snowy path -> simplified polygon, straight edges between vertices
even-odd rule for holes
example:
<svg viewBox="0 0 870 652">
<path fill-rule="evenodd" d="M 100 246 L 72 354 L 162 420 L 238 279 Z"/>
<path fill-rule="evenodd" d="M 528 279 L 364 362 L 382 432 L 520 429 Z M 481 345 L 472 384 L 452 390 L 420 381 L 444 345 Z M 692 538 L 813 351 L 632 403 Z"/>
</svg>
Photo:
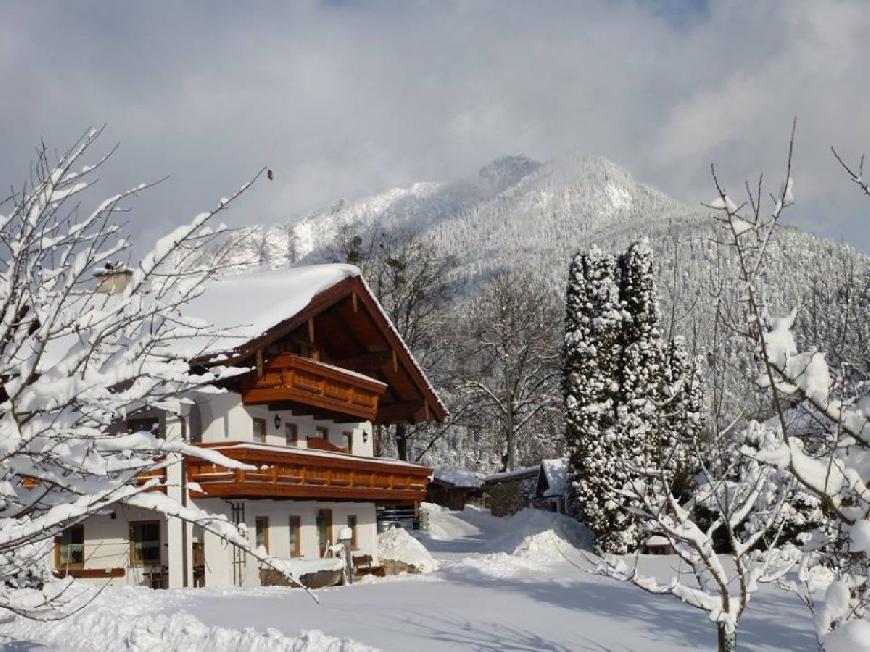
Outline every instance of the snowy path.
<svg viewBox="0 0 870 652">
<path fill-rule="evenodd" d="M 510 547 L 526 533 L 506 529 L 503 521 L 483 512 L 440 515 L 424 542 L 442 566 L 434 575 L 367 584 L 319 592 L 323 604 L 318 607 L 294 594 L 291 607 L 284 592 L 263 589 L 256 596 L 227 593 L 205 601 L 196 596 L 182 606 L 205 623 L 230 627 L 273 627 L 292 635 L 302 621 L 306 626 L 388 650 L 417 650 L 421 652 L 452 650 L 498 651 L 641 650 L 645 652 L 715 649 L 715 632 L 700 613 L 673 600 L 651 596 L 634 588 L 585 574 L 563 560 L 552 562 L 559 554 L 517 556 L 491 550 Z M 747 650 L 815 650 L 815 643 L 802 605 L 778 591 L 764 592 L 744 619 L 740 642 Z M 657 557 L 649 562 L 669 567 L 674 561 L 669 557 Z"/>
<path fill-rule="evenodd" d="M 140 608 L 140 619 L 154 621 L 187 619 L 172 631 L 192 627 L 211 633 L 208 645 L 184 649 L 213 649 L 221 641 L 231 642 L 227 630 L 254 629 L 260 638 L 256 649 L 320 650 L 336 639 L 284 647 L 277 642 L 295 640 L 301 630 L 315 630 L 386 650 L 560 651 L 641 650 L 645 652 L 715 649 L 714 631 L 701 614 L 673 600 L 651 596 L 636 589 L 582 573 L 552 552 L 552 541 L 545 535 L 526 540 L 524 549 L 513 554 L 517 542 L 540 527 L 543 521 L 530 523 L 527 530 L 506 527 L 508 522 L 478 511 L 436 515 L 425 543 L 442 567 L 432 575 L 395 578 L 318 591 L 320 606 L 300 592 L 274 588 L 241 591 L 208 589 L 158 592 L 125 590 L 124 599 L 135 592 L 148 602 Z M 743 650 L 815 650 L 806 612 L 792 597 L 773 590 L 761 592 L 742 621 L 739 643 Z M 27 639 L 75 645 L 75 638 L 59 630 L 57 639 L 37 630 L 14 627 L 7 634 L 20 641 Z M 154 647 L 159 637 L 126 636 L 124 641 L 107 638 L 102 649 L 174 649 Z M 130 604 L 128 612 L 114 608 L 111 619 L 133 618 L 137 607 Z M 651 568 L 665 568 L 674 562 L 671 557 L 649 558 Z M 248 644 L 233 642 L 233 650 L 254 649 L 249 633 Z M 354 650 L 346 644 L 327 649 Z M 14 650 L 31 649 L 19 641 Z M 90 635 L 101 626 L 89 624 Z M 268 641 L 261 635 L 271 629 Z M 7 630 L 0 623 L 0 636 Z"/>
</svg>

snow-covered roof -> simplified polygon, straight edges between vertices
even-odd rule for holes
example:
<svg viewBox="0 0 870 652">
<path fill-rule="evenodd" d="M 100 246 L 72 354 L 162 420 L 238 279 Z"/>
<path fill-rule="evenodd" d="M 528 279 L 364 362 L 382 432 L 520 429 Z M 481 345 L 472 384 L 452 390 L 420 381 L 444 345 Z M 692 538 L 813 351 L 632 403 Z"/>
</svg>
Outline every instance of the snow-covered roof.
<svg viewBox="0 0 870 652">
<path fill-rule="evenodd" d="M 488 483 L 493 482 L 500 482 L 509 480 L 535 476 L 539 473 L 539 469 L 538 465 L 533 467 L 525 467 L 512 471 L 490 474 L 485 476 L 484 481 Z"/>
<path fill-rule="evenodd" d="M 218 278 L 209 284 L 202 294 L 183 307 L 185 317 L 199 319 L 212 326 L 216 332 L 227 331 L 233 334 L 222 334 L 215 338 L 193 338 L 182 345 L 191 356 L 226 352 L 259 336 L 303 310 L 315 296 L 347 278 L 361 276 L 358 267 L 346 264 L 321 264 L 275 270 L 262 271 Z"/>
<path fill-rule="evenodd" d="M 408 420 L 435 418 L 442 421 L 448 412 L 422 369 L 355 266 L 346 264 L 321 264 L 274 270 L 261 270 L 236 276 L 221 277 L 208 285 L 201 294 L 182 307 L 185 320 L 208 330 L 208 334 L 189 338 L 172 344 L 172 354 L 208 363 L 245 360 L 251 356 L 264 341 L 280 337 L 353 293 L 355 306 L 359 299 L 397 359 L 402 372 L 421 394 L 426 417 L 405 413 L 396 418 Z M 383 382 L 342 366 L 342 371 L 356 374 L 363 378 Z"/>
<path fill-rule="evenodd" d="M 544 493 L 544 497 L 563 496 L 566 492 L 567 468 L 567 459 L 563 458 L 543 460 L 541 464 L 541 468 L 545 476 L 548 487 Z"/>
<path fill-rule="evenodd" d="M 434 471 L 434 479 L 457 487 L 466 488 L 479 488 L 483 485 L 484 474 L 458 469 L 439 468 Z"/>
</svg>

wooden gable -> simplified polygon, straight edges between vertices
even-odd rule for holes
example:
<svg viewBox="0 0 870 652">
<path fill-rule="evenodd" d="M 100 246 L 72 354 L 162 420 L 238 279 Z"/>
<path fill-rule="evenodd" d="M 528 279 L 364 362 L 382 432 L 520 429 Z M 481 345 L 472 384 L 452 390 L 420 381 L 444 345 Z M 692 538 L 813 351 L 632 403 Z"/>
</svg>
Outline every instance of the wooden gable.
<svg viewBox="0 0 870 652">
<path fill-rule="evenodd" d="M 222 362 L 237 366 L 250 366 L 251 372 L 233 382 L 232 387 L 247 397 L 246 402 L 257 402 L 337 421 L 369 420 L 376 424 L 417 423 L 445 419 L 447 412 L 404 343 L 393 328 L 363 281 L 358 277 L 348 277 L 314 296 L 305 308 L 257 337 L 227 353 Z M 373 383 L 357 374 L 364 375 L 379 382 Z M 277 388 L 288 388 L 283 394 Z"/>
</svg>

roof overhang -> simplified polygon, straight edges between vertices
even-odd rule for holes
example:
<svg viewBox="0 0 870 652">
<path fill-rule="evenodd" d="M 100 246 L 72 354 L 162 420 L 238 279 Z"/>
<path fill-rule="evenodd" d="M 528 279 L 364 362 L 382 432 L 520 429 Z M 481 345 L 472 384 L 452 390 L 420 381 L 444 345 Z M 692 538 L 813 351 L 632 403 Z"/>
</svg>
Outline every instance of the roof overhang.
<svg viewBox="0 0 870 652">
<path fill-rule="evenodd" d="M 379 399 L 376 411 L 369 420 L 376 424 L 419 423 L 430 421 L 443 421 L 447 415 L 446 409 L 406 345 L 363 280 L 357 276 L 350 276 L 319 292 L 298 312 L 230 350 L 209 354 L 192 362 L 204 366 L 219 364 L 251 367 L 260 377 L 269 358 L 269 350 L 286 338 L 300 331 L 325 343 L 331 358 L 324 361 L 331 366 L 366 376 L 387 386 L 387 390 Z"/>
</svg>

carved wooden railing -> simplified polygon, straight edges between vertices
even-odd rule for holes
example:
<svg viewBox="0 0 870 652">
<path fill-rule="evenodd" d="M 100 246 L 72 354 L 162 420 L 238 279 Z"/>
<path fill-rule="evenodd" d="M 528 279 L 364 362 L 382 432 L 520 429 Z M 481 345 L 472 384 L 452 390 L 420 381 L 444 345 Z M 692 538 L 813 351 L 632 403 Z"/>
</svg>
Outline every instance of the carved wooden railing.
<svg viewBox="0 0 870 652">
<path fill-rule="evenodd" d="M 301 403 L 325 410 L 353 416 L 365 420 L 373 420 L 377 414 L 379 397 L 387 390 L 385 384 L 370 378 L 329 365 L 288 353 L 283 353 L 265 363 L 259 376 L 252 379 L 242 391 L 242 402 L 247 405 L 289 402 Z"/>
<path fill-rule="evenodd" d="M 233 470 L 196 458 L 188 457 L 185 462 L 188 481 L 198 483 L 200 491 L 191 492 L 193 496 L 318 498 L 341 500 L 391 501 L 419 501 L 425 497 L 430 469 L 415 465 L 376 458 L 365 458 L 349 455 L 234 442 L 201 445 L 216 450 L 228 457 L 258 467 L 255 471 Z"/>
</svg>

